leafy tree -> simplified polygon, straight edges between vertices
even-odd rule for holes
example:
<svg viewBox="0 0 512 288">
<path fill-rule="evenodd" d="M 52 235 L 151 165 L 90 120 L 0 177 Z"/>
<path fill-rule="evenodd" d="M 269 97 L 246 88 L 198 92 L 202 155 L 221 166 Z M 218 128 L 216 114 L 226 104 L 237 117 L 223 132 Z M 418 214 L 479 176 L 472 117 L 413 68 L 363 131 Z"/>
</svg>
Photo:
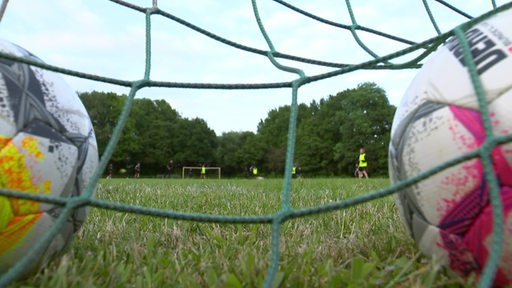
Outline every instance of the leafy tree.
<svg viewBox="0 0 512 288">
<path fill-rule="evenodd" d="M 218 138 L 217 159 L 218 163 L 222 163 L 223 175 L 234 176 L 243 174 L 252 165 L 260 165 L 264 149 L 264 148 L 258 140 L 255 133 L 248 131 L 243 132 L 230 132 L 224 133 Z"/>
<path fill-rule="evenodd" d="M 127 95 L 118 95 L 114 93 L 107 93 L 94 91 L 92 92 L 87 92 L 79 93 L 80 98 L 87 110 L 94 128 L 100 155 L 102 155 L 117 123 L 118 118 L 122 110 L 124 104 L 127 99 Z M 122 134 L 111 159 L 114 162 L 119 163 L 124 161 L 129 152 L 135 150 L 136 142 L 134 132 L 135 129 L 133 120 L 129 119 L 125 125 Z"/>
<path fill-rule="evenodd" d="M 286 155 L 289 125 L 290 119 L 291 107 L 287 105 L 270 111 L 267 117 L 258 124 L 258 138 L 264 145 L 265 149 L 263 161 L 263 166 L 264 170 L 271 174 L 282 174 L 284 170 L 284 166 Z M 301 122 L 309 115 L 309 107 L 305 104 L 299 104 L 296 125 L 300 126 Z"/>
<path fill-rule="evenodd" d="M 174 124 L 181 120 L 178 113 L 164 100 L 135 99 L 133 107 L 129 118 L 133 121 L 135 127 L 136 145 L 130 153 L 132 163 L 143 162 L 145 171 L 150 171 L 154 173 L 160 174 L 165 172 L 165 166 L 168 160 L 171 159 L 174 153 L 173 146 L 173 138 L 175 134 L 174 128 Z"/>
<path fill-rule="evenodd" d="M 284 167 L 285 151 L 290 112 L 290 106 L 286 105 L 270 111 L 265 119 L 260 121 L 257 130 L 259 139 L 265 143 L 265 156 L 262 162 L 259 166 L 263 165 L 265 167 L 260 167 L 260 171 L 265 171 L 269 173 L 283 172 Z"/>
<path fill-rule="evenodd" d="M 304 175 L 337 175 L 339 171 L 336 163 L 333 157 L 333 149 L 339 138 L 339 128 L 340 124 L 337 120 L 335 116 L 341 108 L 338 98 L 331 96 L 327 99 L 321 99 L 319 103 L 314 101 L 310 104 L 309 111 L 309 117 L 303 121 L 298 128 L 297 135 L 296 156 L 298 164 L 301 168 Z"/>
<path fill-rule="evenodd" d="M 240 158 L 240 151 L 243 145 L 242 134 L 239 132 L 230 132 L 224 133 L 218 137 L 217 158 L 218 163 L 222 163 L 223 174 L 232 176 L 236 174 L 239 170 L 243 169 L 243 164 Z"/>
<path fill-rule="evenodd" d="M 334 148 L 334 158 L 339 162 L 338 167 L 346 173 L 352 174 L 357 158 L 359 148 L 363 147 L 367 151 L 370 173 L 379 174 L 383 175 L 387 173 L 387 153 L 393 116 L 396 109 L 393 105 L 390 105 L 384 90 L 379 87 L 374 83 L 362 83 L 355 89 L 349 89 L 339 93 L 334 97 L 339 98 L 341 108 L 335 116 L 335 122 L 339 123 L 339 138 Z"/>
<path fill-rule="evenodd" d="M 230 176 L 240 175 L 249 165 L 256 165 L 264 175 L 283 175 L 291 110 L 289 105 L 279 107 L 270 111 L 265 119 L 258 124 L 257 133 L 249 132 L 229 132 L 217 137 L 203 119 L 183 119 L 165 100 L 135 99 L 127 122 L 110 161 L 118 168 L 133 166 L 135 162 L 141 162 L 143 167 L 142 174 L 163 174 L 168 160 L 173 159 L 177 169 L 180 165 L 195 166 L 205 164 L 223 167 L 223 174 Z M 295 163 L 302 168 L 302 173 L 313 176 L 352 175 L 359 148 L 364 147 L 368 153 L 369 169 L 371 174 L 387 175 L 387 152 L 393 115 L 396 108 L 389 104 L 384 91 L 374 83 L 361 83 L 357 88 L 345 90 L 318 102 L 314 101 L 309 105 L 303 104 L 298 105 Z M 127 96 L 93 91 L 79 94 L 89 113 L 94 126 L 100 152 L 102 155 L 116 125 Z"/>
<path fill-rule="evenodd" d="M 288 130 L 289 119 L 290 113 L 290 105 L 286 105 L 280 107 L 276 109 L 269 110 L 267 117 L 258 124 L 257 129 L 259 136 L 263 138 L 268 145 L 272 147 L 281 147 L 286 144 L 286 137 Z"/>
<path fill-rule="evenodd" d="M 131 169 L 136 162 L 141 162 L 143 169 L 142 174 L 161 174 L 165 172 L 165 163 L 175 155 L 190 155 L 191 161 L 198 161 L 198 158 L 212 160 L 215 146 L 215 133 L 207 127 L 206 122 L 201 119 L 190 120 L 182 118 L 165 100 L 135 99 L 128 119 L 111 159 L 115 167 Z M 102 154 L 111 136 L 117 122 L 127 96 L 113 93 L 93 92 L 89 93 L 81 93 L 80 97 L 88 111 L 94 127 L 100 152 Z M 200 138 L 205 139 L 201 149 L 187 144 Z"/>
<path fill-rule="evenodd" d="M 207 123 L 203 119 L 197 118 L 192 119 L 183 119 L 177 122 L 174 127 L 175 135 L 173 138 L 173 144 L 176 149 L 176 153 L 174 157 L 177 161 L 183 165 L 192 166 L 196 166 L 201 164 L 212 165 L 217 165 L 215 162 L 215 154 L 217 146 L 217 137 L 214 131 L 208 127 Z"/>
</svg>

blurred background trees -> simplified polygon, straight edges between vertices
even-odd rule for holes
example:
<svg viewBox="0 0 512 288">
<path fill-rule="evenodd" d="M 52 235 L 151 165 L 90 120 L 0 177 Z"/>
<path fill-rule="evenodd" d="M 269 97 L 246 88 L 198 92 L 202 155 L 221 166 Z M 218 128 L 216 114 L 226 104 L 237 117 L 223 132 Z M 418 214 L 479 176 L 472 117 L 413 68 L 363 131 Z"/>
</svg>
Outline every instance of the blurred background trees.
<svg viewBox="0 0 512 288">
<path fill-rule="evenodd" d="M 111 160 L 116 170 L 124 169 L 129 172 L 138 161 L 142 163 L 142 174 L 150 177 L 166 174 L 165 166 L 171 158 L 174 163 L 176 176 L 181 172 L 181 166 L 199 166 L 204 163 L 208 166 L 221 166 L 223 177 L 242 177 L 250 165 L 258 166 L 260 175 L 271 177 L 281 177 L 284 172 L 284 161 L 286 154 L 290 109 L 289 105 L 276 108 L 268 112 L 268 116 L 257 124 L 257 131 L 228 132 L 218 135 L 201 118 L 189 119 L 183 117 L 165 100 L 135 99 L 130 115 Z M 301 167 L 302 174 L 307 177 L 340 176 L 352 176 L 360 148 L 365 148 L 368 159 L 370 176 L 387 176 L 387 153 L 391 127 L 396 107 L 389 103 L 385 91 L 373 83 L 367 82 L 312 103 L 299 105 L 298 110 L 295 164 Z M 126 95 L 93 91 L 78 93 L 90 115 L 95 131 L 101 155 L 105 149 L 127 97 Z"/>
</svg>

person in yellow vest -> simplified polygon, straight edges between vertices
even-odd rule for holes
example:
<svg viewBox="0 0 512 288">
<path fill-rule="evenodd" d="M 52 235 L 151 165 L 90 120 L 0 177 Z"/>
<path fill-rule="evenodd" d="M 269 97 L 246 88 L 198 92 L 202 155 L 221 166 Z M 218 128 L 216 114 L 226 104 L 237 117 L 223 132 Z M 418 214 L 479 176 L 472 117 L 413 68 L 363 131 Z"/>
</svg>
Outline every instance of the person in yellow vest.
<svg viewBox="0 0 512 288">
<path fill-rule="evenodd" d="M 257 177 L 258 171 L 258 169 L 255 165 L 252 169 L 253 176 L 256 177 Z"/>
<path fill-rule="evenodd" d="M 206 168 L 204 164 L 203 164 L 201 168 L 201 179 L 206 179 Z"/>
<path fill-rule="evenodd" d="M 364 148 L 360 148 L 360 152 L 358 160 L 358 174 L 359 178 L 366 177 L 364 178 L 368 178 L 368 175 L 367 170 L 368 164 L 366 160 L 366 154 Z"/>
<path fill-rule="evenodd" d="M 297 167 L 294 165 L 292 168 L 292 178 L 295 178 L 296 176 L 296 171 Z"/>
</svg>

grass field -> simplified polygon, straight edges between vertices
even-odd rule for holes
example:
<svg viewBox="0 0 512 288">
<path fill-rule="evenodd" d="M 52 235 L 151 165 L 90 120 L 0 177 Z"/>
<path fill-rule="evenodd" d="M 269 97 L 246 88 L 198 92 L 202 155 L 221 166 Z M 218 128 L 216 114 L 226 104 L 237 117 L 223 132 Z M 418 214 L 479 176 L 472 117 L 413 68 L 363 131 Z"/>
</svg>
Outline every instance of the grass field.
<svg viewBox="0 0 512 288">
<path fill-rule="evenodd" d="M 14 283 L 14 287 L 261 287 L 270 262 L 271 225 L 267 224 L 224 224 L 177 220 L 92 208 L 85 224 L 65 256 L 32 278 Z M 346 209 L 289 220 L 282 225 L 280 268 L 274 283 L 278 287 L 472 287 L 475 281 L 451 275 L 421 255 L 396 214 L 393 198 L 387 197 Z M 244 180 L 111 179 L 99 182 L 96 198 L 114 202 L 186 212 L 226 215 L 268 215 L 280 210 L 283 179 Z M 293 208 L 311 207 L 351 198 L 389 185 L 388 179 L 303 179 L 293 180 L 291 202 Z"/>
</svg>

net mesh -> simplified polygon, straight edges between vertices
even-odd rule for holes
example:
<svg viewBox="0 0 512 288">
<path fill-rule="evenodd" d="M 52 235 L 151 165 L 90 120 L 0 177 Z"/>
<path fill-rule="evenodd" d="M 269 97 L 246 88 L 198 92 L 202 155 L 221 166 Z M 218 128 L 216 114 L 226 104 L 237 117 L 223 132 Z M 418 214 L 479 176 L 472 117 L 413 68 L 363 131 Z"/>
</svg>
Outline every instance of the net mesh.
<svg viewBox="0 0 512 288">
<path fill-rule="evenodd" d="M 0 57 L 17 61 L 76 77 L 127 87 L 130 91 L 110 140 L 90 183 L 83 194 L 78 197 L 66 199 L 0 189 L 0 195 L 33 200 L 61 205 L 64 209 L 55 224 L 33 248 L 30 253 L 5 274 L 0 277 L 0 287 L 5 286 L 15 280 L 23 271 L 52 240 L 76 208 L 88 206 L 125 212 L 184 220 L 221 223 L 257 223 L 271 225 L 271 258 L 264 283 L 264 287 L 270 287 L 278 271 L 280 256 L 280 230 L 283 223 L 290 219 L 342 209 L 387 196 L 427 178 L 438 172 L 472 158 L 480 158 L 484 166 L 486 179 L 490 187 L 490 197 L 494 218 L 493 241 L 488 262 L 486 264 L 479 282 L 480 287 L 491 287 L 500 256 L 503 233 L 503 215 L 497 179 L 493 172 L 490 154 L 491 150 L 498 145 L 512 141 L 512 135 L 494 137 L 484 93 L 470 51 L 464 32 L 469 26 L 499 12 L 511 8 L 512 4 L 506 4 L 499 7 L 492 0 L 489 5 L 490 12 L 474 18 L 456 7 L 444 1 L 435 1 L 450 11 L 468 18 L 466 22 L 447 32 L 441 33 L 431 8 L 426 0 L 421 1 L 433 27 L 437 32 L 437 36 L 418 43 L 363 26 L 357 22 L 350 0 L 344 1 L 351 20 L 350 24 L 341 24 L 317 16 L 281 0 L 273 1 L 295 12 L 324 24 L 350 31 L 353 38 L 364 51 L 372 56 L 372 60 L 356 64 L 344 64 L 300 57 L 284 53 L 276 50 L 261 18 L 256 0 L 251 1 L 253 11 L 259 30 L 267 43 L 268 49 L 262 50 L 231 41 L 210 32 L 159 8 L 156 0 L 151 7 L 142 7 L 125 1 L 110 0 L 118 5 L 145 15 L 145 56 L 144 78 L 138 80 L 130 81 L 79 72 L 18 57 L 0 52 Z M 298 105 L 298 96 L 300 88 L 310 83 L 346 74 L 363 69 L 368 70 L 418 68 L 422 66 L 421 62 L 446 40 L 453 35 L 459 39 L 483 117 L 487 138 L 484 144 L 473 152 L 439 165 L 427 171 L 383 189 L 373 191 L 354 198 L 315 207 L 295 209 L 290 206 L 292 170 L 294 155 Z M 194 89 L 260 89 L 289 88 L 291 95 L 291 110 L 289 122 L 281 208 L 277 213 L 259 216 L 217 215 L 189 213 L 135 206 L 101 200 L 94 197 L 94 190 L 118 142 L 135 98 L 140 90 L 145 87 L 181 88 Z M 152 47 L 152 18 L 157 15 L 175 22 L 228 46 L 267 58 L 277 69 L 294 74 L 296 78 L 292 81 L 252 84 L 246 83 L 234 84 L 191 83 L 151 80 Z M 384 56 L 380 56 L 370 49 L 359 36 L 362 31 L 405 44 L 407 47 Z M 326 67 L 337 68 L 332 71 L 308 77 L 301 69 L 283 63 L 305 63 Z M 396 64 L 391 62 L 405 55 L 415 55 L 410 61 Z"/>
</svg>

